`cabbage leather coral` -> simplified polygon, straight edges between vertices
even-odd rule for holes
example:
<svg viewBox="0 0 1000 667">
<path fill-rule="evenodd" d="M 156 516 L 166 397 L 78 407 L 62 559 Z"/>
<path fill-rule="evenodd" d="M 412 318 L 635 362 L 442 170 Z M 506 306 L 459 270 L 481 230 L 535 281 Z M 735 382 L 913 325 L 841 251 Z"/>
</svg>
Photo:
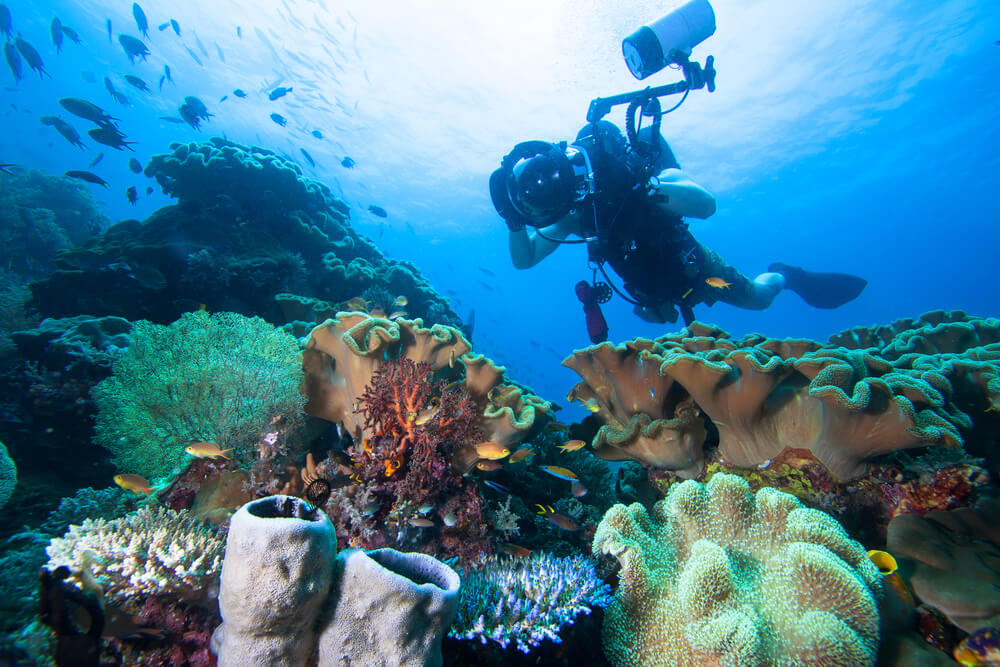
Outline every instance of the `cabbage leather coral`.
<svg viewBox="0 0 1000 667">
<path fill-rule="evenodd" d="M 189 517 L 186 512 L 175 512 L 171 510 L 143 508 L 136 512 L 115 520 L 87 519 L 80 525 L 72 525 L 63 537 L 53 539 L 47 549 L 49 560 L 46 566 L 50 571 L 64 565 L 72 571 L 74 581 L 85 587 L 89 581 L 96 583 L 108 598 L 125 609 L 136 610 L 147 596 L 169 596 L 175 599 L 198 600 L 205 598 L 207 590 L 215 584 L 221 570 L 224 547 L 224 542 L 213 529 Z"/>
<path fill-rule="evenodd" d="M 484 645 L 488 640 L 496 642 L 503 648 L 513 644 L 526 655 L 546 640 L 561 643 L 560 630 L 581 615 L 589 615 L 593 609 L 606 607 L 611 600 L 610 589 L 598 576 L 590 559 L 582 556 L 561 558 L 542 553 L 526 559 L 490 558 L 462 573 L 462 585 L 457 614 L 449 632 L 449 637 L 466 640 L 478 639 Z"/>
<path fill-rule="evenodd" d="M 605 613 L 604 650 L 614 666 L 665 664 L 676 665 L 774 666 L 813 665 L 855 667 L 874 665 L 879 638 L 880 575 L 860 544 L 850 539 L 841 526 L 827 514 L 803 507 L 793 496 L 766 487 L 752 495 L 746 482 L 732 475 L 718 474 L 705 486 L 691 480 L 678 484 L 648 513 L 640 504 L 613 506 L 604 517 L 593 539 L 594 554 L 613 554 L 622 566 L 615 598 Z"/>
<path fill-rule="evenodd" d="M 947 511 L 932 511 L 922 517 L 917 514 L 901 514 L 888 523 L 887 550 L 896 557 L 904 571 L 910 572 L 909 583 L 917 597 L 924 603 L 940 611 L 953 623 L 969 633 L 981 628 L 1000 626 L 1000 499 L 981 500 L 976 506 Z"/>
<path fill-rule="evenodd" d="M 637 339 L 620 347 L 605 343 L 573 353 L 563 363 L 584 377 L 568 397 L 585 403 L 604 424 L 592 442 L 596 455 L 612 460 L 633 459 L 653 468 L 664 468 L 690 478 L 702 471 L 705 434 L 701 414 L 718 430 L 719 454 L 730 466 L 753 467 L 770 461 L 789 449 L 806 449 L 838 479 L 853 479 L 864 473 L 866 460 L 902 449 L 932 445 L 960 446 L 973 424 L 967 413 L 977 404 L 990 406 L 999 387 L 1000 343 L 994 342 L 1000 321 L 976 320 L 934 327 L 926 334 L 937 343 L 916 343 L 929 338 L 912 334 L 884 357 L 878 348 L 848 349 L 802 340 L 773 340 L 755 334 L 734 341 L 723 330 L 697 323 L 681 332 L 651 340 Z M 939 352 L 947 339 L 956 347 L 978 344 L 959 353 Z M 957 329 L 948 335 L 938 331 L 942 326 Z"/>
</svg>

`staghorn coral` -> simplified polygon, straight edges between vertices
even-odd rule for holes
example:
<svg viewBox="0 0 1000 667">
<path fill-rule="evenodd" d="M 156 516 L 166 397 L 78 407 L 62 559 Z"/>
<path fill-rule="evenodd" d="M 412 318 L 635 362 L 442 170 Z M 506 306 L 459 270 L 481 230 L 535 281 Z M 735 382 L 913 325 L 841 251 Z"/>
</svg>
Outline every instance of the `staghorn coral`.
<svg viewBox="0 0 1000 667">
<path fill-rule="evenodd" d="M 240 466 L 249 467 L 259 455 L 258 443 L 269 431 L 292 430 L 300 418 L 304 399 L 299 393 L 301 374 L 297 341 L 258 318 L 247 318 L 234 313 L 209 314 L 199 311 L 188 313 L 168 328 L 142 320 L 134 325 L 129 349 L 113 363 L 114 374 L 93 389 L 94 400 L 98 407 L 95 440 L 112 451 L 121 470 L 153 478 L 173 475 L 190 461 L 183 447 L 198 441 L 214 442 L 223 449 L 236 448 L 233 458 Z M 282 429 L 275 428 L 276 421 L 283 421 Z"/>
<path fill-rule="evenodd" d="M 911 573 L 909 583 L 922 602 L 940 611 L 954 624 L 968 632 L 1000 624 L 1000 499 L 985 499 L 973 506 L 949 511 L 932 511 L 923 516 L 912 513 L 897 515 L 888 525 L 887 548 L 896 558 L 903 570 Z"/>
<path fill-rule="evenodd" d="M 803 507 L 793 496 L 766 487 L 752 495 L 746 482 L 732 475 L 718 474 L 705 486 L 691 480 L 675 486 L 649 513 L 640 505 L 616 505 L 605 515 L 594 538 L 593 553 L 614 555 L 622 565 L 618 591 L 605 616 L 604 643 L 608 657 L 615 665 L 801 665 L 850 666 L 873 665 L 879 640 L 879 615 L 876 601 L 881 597 L 881 577 L 862 546 L 849 538 L 841 526 L 827 514 Z"/>
<path fill-rule="evenodd" d="M 224 542 L 214 530 L 180 512 L 159 508 L 144 508 L 116 520 L 87 519 L 80 525 L 72 525 L 63 537 L 53 539 L 46 549 L 49 559 L 45 567 L 51 571 L 64 565 L 70 569 L 77 584 L 83 586 L 91 576 L 103 590 L 108 599 L 126 609 L 138 610 L 147 596 L 169 596 L 186 600 L 202 600 L 215 583 L 221 570 Z"/>
<path fill-rule="evenodd" d="M 594 608 L 605 608 L 611 600 L 610 589 L 597 574 L 592 560 L 582 556 L 562 558 L 544 554 L 535 554 L 529 558 L 517 559 L 492 557 L 462 572 L 462 586 L 456 618 L 449 631 L 449 637 L 465 640 L 478 640 L 485 645 L 490 639 L 504 648 L 512 644 L 527 655 L 547 640 L 561 643 L 560 632 L 580 615 L 589 615 Z"/>
<path fill-rule="evenodd" d="M 699 474 L 704 464 L 703 445 L 707 440 L 701 416 L 718 432 L 719 452 L 728 464 L 747 468 L 770 461 L 788 449 L 807 449 L 839 480 L 862 476 L 868 459 L 903 449 L 933 445 L 959 447 L 975 426 L 968 414 L 1000 400 L 1000 343 L 994 342 L 1000 321 L 966 318 L 970 321 L 932 327 L 922 335 L 897 333 L 896 347 L 859 349 L 828 347 L 806 340 L 778 341 L 754 334 L 734 341 L 722 330 L 696 322 L 680 333 L 649 340 L 637 339 L 618 347 L 606 343 L 579 351 L 562 362 L 584 377 L 568 397 L 591 404 L 604 424 L 592 442 L 596 455 L 612 460 L 631 459 L 689 477 Z M 943 327 L 957 328 L 961 334 L 938 331 Z M 851 339 L 846 333 L 835 340 Z M 960 347 L 960 352 L 940 351 Z"/>
</svg>

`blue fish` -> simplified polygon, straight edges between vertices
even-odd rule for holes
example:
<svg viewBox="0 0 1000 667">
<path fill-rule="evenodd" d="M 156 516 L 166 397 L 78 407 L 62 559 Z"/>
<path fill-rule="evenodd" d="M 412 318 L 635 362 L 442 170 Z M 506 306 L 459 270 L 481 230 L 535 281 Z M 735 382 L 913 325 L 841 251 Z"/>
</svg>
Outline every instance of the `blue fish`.
<svg viewBox="0 0 1000 667">
<path fill-rule="evenodd" d="M 139 31 L 149 40 L 148 27 L 148 21 L 142 9 L 138 3 L 133 3 L 132 10 Z"/>
<path fill-rule="evenodd" d="M 387 218 L 387 213 L 384 208 L 376 205 L 370 205 L 368 208 L 369 212 L 379 217 L 383 218 Z"/>
<path fill-rule="evenodd" d="M 491 480 L 485 480 L 483 483 L 490 488 L 500 493 L 504 493 L 510 495 L 510 490 L 498 483 Z"/>
<path fill-rule="evenodd" d="M 318 139 L 323 139 L 323 135 L 321 131 L 317 129 L 311 132 L 312 136 L 313 136 Z"/>
<path fill-rule="evenodd" d="M 292 87 L 287 87 L 279 86 L 273 90 L 269 93 L 268 97 L 270 101 L 274 101 L 284 96 L 288 93 L 292 91 Z"/>
<path fill-rule="evenodd" d="M 346 155 L 341 162 L 342 166 L 346 168 L 353 168 L 356 163 L 354 159 Z"/>
<path fill-rule="evenodd" d="M 301 152 L 311 166 L 314 167 L 316 166 L 315 162 L 311 155 L 303 148 L 299 148 Z"/>
<path fill-rule="evenodd" d="M 181 36 L 181 31 L 180 27 L 178 23 L 175 19 L 170 19 L 169 23 L 172 28 L 177 36 Z"/>
<path fill-rule="evenodd" d="M 243 98 L 247 97 L 247 94 L 241 89 L 238 88 L 233 91 L 233 95 L 237 96 L 235 97 Z"/>
<path fill-rule="evenodd" d="M 271 113 L 270 116 L 273 122 L 283 127 L 287 125 L 287 121 L 284 117 L 279 114 L 275 113 Z"/>
</svg>

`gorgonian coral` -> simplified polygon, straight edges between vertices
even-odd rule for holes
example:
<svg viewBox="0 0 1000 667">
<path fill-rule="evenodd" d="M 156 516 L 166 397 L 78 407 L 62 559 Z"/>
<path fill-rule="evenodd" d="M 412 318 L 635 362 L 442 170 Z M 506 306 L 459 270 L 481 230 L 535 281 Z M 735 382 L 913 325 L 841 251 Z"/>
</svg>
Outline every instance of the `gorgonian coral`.
<svg viewBox="0 0 1000 667">
<path fill-rule="evenodd" d="M 592 560 L 582 556 L 562 558 L 541 554 L 524 559 L 490 558 L 462 574 L 462 588 L 456 618 L 449 632 L 449 637 L 460 639 L 477 639 L 484 644 L 491 639 L 505 648 L 513 642 L 522 653 L 529 653 L 547 639 L 557 643 L 561 642 L 560 629 L 573 622 L 577 616 L 590 614 L 593 608 L 607 606 L 611 600 L 611 589 L 598 577 Z"/>
</svg>

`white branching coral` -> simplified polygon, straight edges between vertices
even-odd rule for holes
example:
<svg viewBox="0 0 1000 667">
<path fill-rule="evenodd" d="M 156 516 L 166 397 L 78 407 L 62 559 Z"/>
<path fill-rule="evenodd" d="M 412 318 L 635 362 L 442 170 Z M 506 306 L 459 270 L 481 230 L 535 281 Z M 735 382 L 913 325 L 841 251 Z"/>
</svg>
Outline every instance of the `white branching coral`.
<svg viewBox="0 0 1000 667">
<path fill-rule="evenodd" d="M 614 506 L 605 514 L 593 541 L 594 554 L 613 554 L 622 565 L 619 588 L 604 621 L 604 648 L 615 667 L 667 664 L 680 666 L 785 667 L 812 665 L 819 667 L 858 667 L 874 665 L 879 639 L 879 615 L 876 603 L 882 592 L 881 577 L 862 546 L 853 540 L 831 516 L 805 507 L 791 495 L 767 487 L 752 495 L 747 483 L 736 475 L 718 474 L 705 486 L 691 480 L 678 484 L 649 513 L 639 504 Z"/>
<path fill-rule="evenodd" d="M 140 597 L 168 594 L 188 599 L 203 597 L 216 581 L 221 571 L 225 542 L 211 527 L 190 517 L 186 510 L 178 512 L 163 508 L 143 509 L 113 521 L 88 519 L 81 525 L 72 525 L 62 538 L 54 538 L 46 550 L 49 560 L 46 566 L 50 571 L 64 565 L 70 569 L 77 583 L 91 575 L 110 599 L 126 607 L 133 607 L 141 603 Z"/>
</svg>

